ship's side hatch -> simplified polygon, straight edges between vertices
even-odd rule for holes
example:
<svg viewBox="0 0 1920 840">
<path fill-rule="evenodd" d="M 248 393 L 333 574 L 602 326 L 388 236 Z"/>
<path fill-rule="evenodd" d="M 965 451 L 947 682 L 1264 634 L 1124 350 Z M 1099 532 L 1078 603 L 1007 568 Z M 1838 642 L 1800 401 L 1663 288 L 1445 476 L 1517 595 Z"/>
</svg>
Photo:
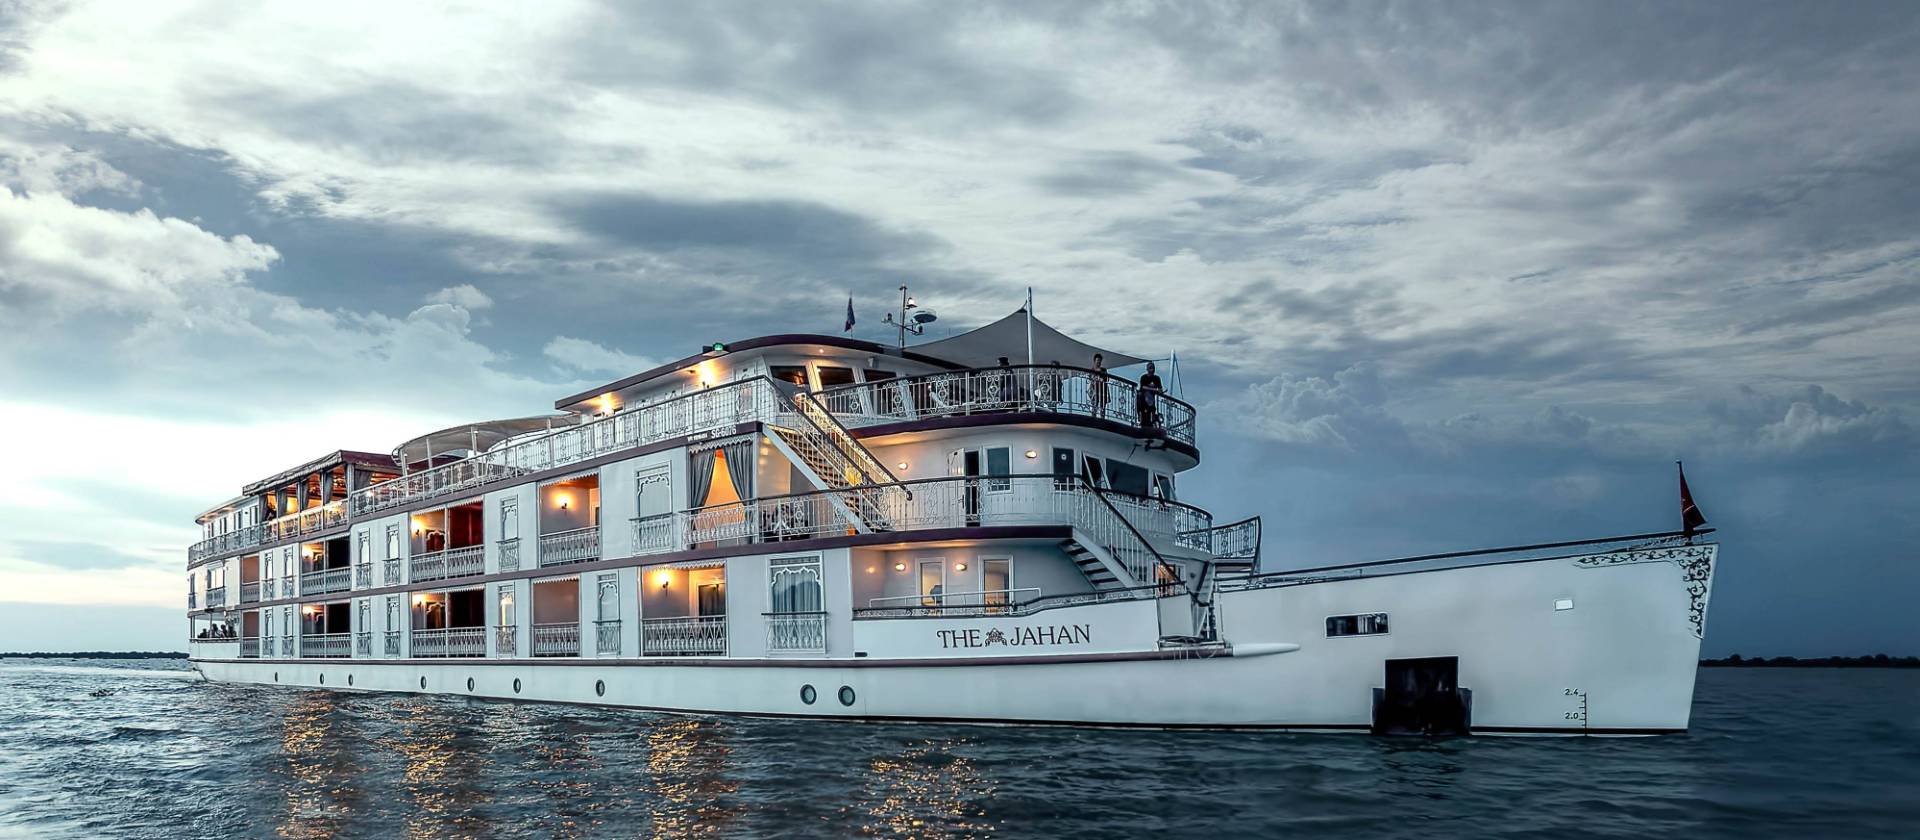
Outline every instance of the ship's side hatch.
<svg viewBox="0 0 1920 840">
<path fill-rule="evenodd" d="M 1384 688 L 1374 688 L 1372 733 L 1378 735 L 1469 735 L 1471 718 L 1471 692 L 1458 685 L 1458 656 L 1385 660 Z"/>
</svg>

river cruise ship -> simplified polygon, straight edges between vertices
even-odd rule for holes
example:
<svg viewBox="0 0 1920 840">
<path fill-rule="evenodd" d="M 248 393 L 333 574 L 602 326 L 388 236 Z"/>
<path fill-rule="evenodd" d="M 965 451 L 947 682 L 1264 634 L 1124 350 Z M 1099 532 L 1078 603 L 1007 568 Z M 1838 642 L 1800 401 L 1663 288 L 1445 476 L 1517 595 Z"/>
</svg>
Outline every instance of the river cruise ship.
<svg viewBox="0 0 1920 840">
<path fill-rule="evenodd" d="M 428 693 L 696 713 L 1023 724 L 1425 733 L 1656 734 L 1686 729 L 1717 546 L 1676 531 L 1331 566 L 1261 557 L 1261 519 L 1222 521 L 1180 493 L 1184 475 L 1202 462 L 1195 407 L 1138 381 L 1142 359 L 1080 343 L 1022 311 L 973 332 L 909 346 L 799 333 L 730 342 L 556 401 L 552 414 L 458 426 L 409 439 L 388 453 L 336 451 L 255 482 L 198 517 L 205 538 L 189 550 L 187 604 L 192 665 L 209 680 L 307 689 Z"/>
</svg>

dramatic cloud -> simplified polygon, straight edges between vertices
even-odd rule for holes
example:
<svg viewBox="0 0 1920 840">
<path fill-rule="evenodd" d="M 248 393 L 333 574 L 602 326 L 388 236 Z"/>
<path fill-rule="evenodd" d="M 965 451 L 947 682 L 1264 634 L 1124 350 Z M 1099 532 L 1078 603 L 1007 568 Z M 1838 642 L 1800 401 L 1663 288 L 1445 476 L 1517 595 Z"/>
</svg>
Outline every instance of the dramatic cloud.
<svg viewBox="0 0 1920 840">
<path fill-rule="evenodd" d="M 1920 628 L 1881 593 L 1920 585 L 1920 573 L 1890 564 L 1920 537 L 1911 499 L 1920 376 L 1920 22 L 1909 4 L 1294 3 L 562 3 L 505 15 L 370 3 L 312 8 L 97 2 L 0 4 L 0 377 L 7 420 L 42 428 L 46 457 L 4 489 L 43 520 L 127 492 L 191 499 L 141 504 L 140 549 L 191 541 L 182 516 L 250 479 L 339 445 L 375 449 L 446 422 L 540 411 L 553 398 L 712 342 L 771 332 L 838 331 L 847 295 L 856 298 L 860 337 L 889 338 L 877 318 L 903 282 L 942 314 L 935 335 L 1005 315 L 1034 287 L 1038 314 L 1076 336 L 1181 363 L 1175 386 L 1201 407 L 1208 466 L 1183 481 L 1188 499 L 1270 519 L 1274 563 L 1664 525 L 1670 518 L 1670 460 L 1684 457 L 1730 546 L 1714 636 L 1816 653 L 1770 618 L 1804 592 L 1880 617 L 1821 638 L 1861 643 Z M 71 536 L 24 519 L 0 555 L 0 589 L 54 557 Z M 1843 591 L 1807 581 L 1807 555 L 1877 581 Z M 131 431 L 172 445 L 102 445 Z M 178 565 L 155 554 L 151 574 L 173 581 Z"/>
</svg>

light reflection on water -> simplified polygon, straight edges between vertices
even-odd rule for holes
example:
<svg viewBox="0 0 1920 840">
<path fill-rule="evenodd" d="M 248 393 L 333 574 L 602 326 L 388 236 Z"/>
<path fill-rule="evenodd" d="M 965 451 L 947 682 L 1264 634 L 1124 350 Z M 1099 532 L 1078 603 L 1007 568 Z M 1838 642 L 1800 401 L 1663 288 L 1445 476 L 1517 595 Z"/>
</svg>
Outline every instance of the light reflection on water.
<svg viewBox="0 0 1920 840">
<path fill-rule="evenodd" d="M 1920 822 L 1920 674 L 1906 672 L 1702 673 L 1693 734 L 1676 738 L 1383 740 L 1362 737 L 1130 732 L 678 717 L 607 709 L 209 684 L 108 667 L 27 669 L 0 667 L 0 839 L 65 837 L 510 838 L 853 836 L 925 837 L 1304 834 L 1357 837 L 1531 835 L 1896 836 Z"/>
</svg>

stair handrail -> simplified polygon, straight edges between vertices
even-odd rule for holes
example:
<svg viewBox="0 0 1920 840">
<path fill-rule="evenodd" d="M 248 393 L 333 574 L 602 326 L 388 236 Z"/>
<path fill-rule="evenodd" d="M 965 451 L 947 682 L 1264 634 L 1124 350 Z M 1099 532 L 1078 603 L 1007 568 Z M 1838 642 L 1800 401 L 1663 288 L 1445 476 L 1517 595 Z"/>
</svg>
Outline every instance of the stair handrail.
<svg viewBox="0 0 1920 840">
<path fill-rule="evenodd" d="M 1084 476 L 1075 476 L 1076 480 L 1098 498 L 1112 516 L 1120 521 L 1125 529 L 1145 550 L 1154 561 L 1153 568 L 1166 570 L 1178 587 L 1197 603 L 1198 595 L 1186 582 L 1178 570 L 1160 554 L 1130 520 L 1122 514 L 1108 497 L 1105 489 L 1095 485 Z"/>
<path fill-rule="evenodd" d="M 1220 558 L 1219 543 L 1222 536 L 1237 531 L 1245 532 L 1250 531 L 1253 536 L 1251 542 L 1252 546 L 1250 558 L 1257 565 L 1260 555 L 1262 535 L 1261 517 L 1256 515 L 1234 522 L 1191 531 L 1181 532 L 1176 537 L 1188 537 L 1196 535 L 1205 535 L 1209 553 L 1217 559 Z M 1231 555 L 1230 559 L 1250 559 L 1242 555 Z"/>
<path fill-rule="evenodd" d="M 794 409 L 794 414 L 809 425 L 817 434 L 828 439 L 840 453 L 849 460 L 868 486 L 890 486 L 898 488 L 911 500 L 912 494 L 871 451 L 867 449 L 808 391 L 794 384 L 775 381 Z M 803 401 L 829 420 L 839 432 L 839 437 L 827 430 L 802 405 Z M 868 466 L 872 467 L 885 477 L 884 483 L 875 479 Z"/>
</svg>

